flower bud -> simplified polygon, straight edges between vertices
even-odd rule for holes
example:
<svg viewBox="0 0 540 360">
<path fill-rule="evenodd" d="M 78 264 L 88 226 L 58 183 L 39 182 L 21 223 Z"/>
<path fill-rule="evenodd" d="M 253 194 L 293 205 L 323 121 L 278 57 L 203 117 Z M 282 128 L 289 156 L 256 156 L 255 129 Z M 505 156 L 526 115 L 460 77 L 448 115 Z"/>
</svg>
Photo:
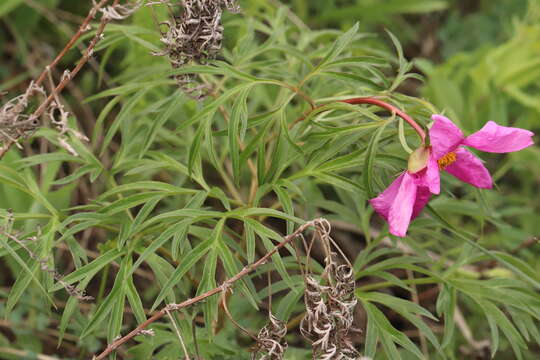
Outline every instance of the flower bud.
<svg viewBox="0 0 540 360">
<path fill-rule="evenodd" d="M 417 149 L 411 153 L 408 162 L 408 172 L 412 174 L 416 173 L 424 169 L 427 165 L 429 160 L 430 152 L 430 147 L 422 146 Z"/>
</svg>

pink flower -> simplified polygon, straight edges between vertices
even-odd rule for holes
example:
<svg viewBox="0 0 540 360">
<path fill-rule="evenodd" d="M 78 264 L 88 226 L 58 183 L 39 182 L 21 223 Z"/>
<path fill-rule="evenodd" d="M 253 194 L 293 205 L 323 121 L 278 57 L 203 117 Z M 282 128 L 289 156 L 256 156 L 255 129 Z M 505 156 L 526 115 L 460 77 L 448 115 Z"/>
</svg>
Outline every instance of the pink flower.
<svg viewBox="0 0 540 360">
<path fill-rule="evenodd" d="M 378 213 L 388 221 L 390 233 L 397 236 L 405 237 L 410 221 L 416 217 L 427 203 L 432 194 L 440 194 L 440 171 L 444 170 L 463 181 L 479 188 L 492 188 L 492 180 L 488 171 L 477 157 L 467 150 L 464 146 L 468 146 L 482 151 L 496 153 L 507 153 L 521 150 L 533 144 L 532 137 L 534 133 L 523 129 L 501 126 L 492 121 L 487 122 L 481 130 L 469 136 L 465 137 L 460 129 L 449 119 L 441 115 L 432 115 L 434 122 L 429 132 L 429 136 L 431 144 L 426 153 L 425 164 L 421 166 L 421 170 L 413 172 L 409 169 L 401 174 L 385 191 L 375 198 L 370 200 L 371 204 Z"/>
</svg>

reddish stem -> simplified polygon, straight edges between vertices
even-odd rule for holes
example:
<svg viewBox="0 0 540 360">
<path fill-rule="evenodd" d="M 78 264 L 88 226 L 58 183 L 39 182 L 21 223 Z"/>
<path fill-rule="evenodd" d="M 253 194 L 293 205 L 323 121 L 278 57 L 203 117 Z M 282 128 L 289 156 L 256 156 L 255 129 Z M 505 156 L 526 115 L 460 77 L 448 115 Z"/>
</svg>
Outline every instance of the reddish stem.
<svg viewBox="0 0 540 360">
<path fill-rule="evenodd" d="M 425 132 L 423 129 L 418 123 L 413 120 L 413 118 L 395 106 L 376 98 L 370 97 L 359 97 L 355 98 L 347 99 L 337 101 L 350 104 L 370 104 L 378 106 L 398 115 L 400 117 L 413 127 L 413 128 L 418 134 L 424 143 L 426 136 Z"/>
</svg>

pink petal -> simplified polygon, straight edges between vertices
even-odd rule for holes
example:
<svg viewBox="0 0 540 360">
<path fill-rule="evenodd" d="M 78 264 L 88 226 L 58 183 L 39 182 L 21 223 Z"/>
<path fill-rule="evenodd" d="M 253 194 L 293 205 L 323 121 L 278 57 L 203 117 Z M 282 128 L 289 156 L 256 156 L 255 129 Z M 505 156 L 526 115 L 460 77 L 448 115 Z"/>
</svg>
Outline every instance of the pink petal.
<svg viewBox="0 0 540 360">
<path fill-rule="evenodd" d="M 431 193 L 436 194 L 440 194 L 440 172 L 438 163 L 434 156 L 430 155 L 430 156 L 427 162 L 427 166 L 422 170 L 416 173 L 412 174 L 409 172 L 410 175 L 414 177 L 416 182 L 417 186 L 422 187 L 426 187 Z"/>
<path fill-rule="evenodd" d="M 430 192 L 434 194 L 440 194 L 440 174 L 439 167 L 437 161 L 432 154 L 429 161 L 427 166 L 426 175 L 425 179 Z"/>
<path fill-rule="evenodd" d="M 414 177 L 410 175 L 406 172 L 402 179 L 398 192 L 390 208 L 388 216 L 389 228 L 391 234 L 401 237 L 405 236 L 412 217 L 413 208 L 416 201 L 417 185 Z"/>
<path fill-rule="evenodd" d="M 390 233 L 397 236 L 404 237 L 406 234 L 408 226 L 411 220 L 417 217 L 430 199 L 431 193 L 428 187 L 418 185 L 419 179 L 407 172 L 403 172 L 385 191 L 375 198 L 370 200 L 370 203 L 379 215 L 389 222 Z"/>
<path fill-rule="evenodd" d="M 488 170 L 484 166 L 481 161 L 469 151 L 463 148 L 458 148 L 455 152 L 457 157 L 455 162 L 447 166 L 445 170 L 460 180 L 473 185 L 479 188 L 484 188 L 488 189 L 492 188 L 492 180 Z"/>
<path fill-rule="evenodd" d="M 428 202 L 431 196 L 431 192 L 429 188 L 421 186 L 417 188 L 416 200 L 413 207 L 413 211 L 412 215 L 411 220 L 417 217 L 423 209 Z"/>
<path fill-rule="evenodd" d="M 533 144 L 532 137 L 534 134 L 530 131 L 518 128 L 501 126 L 492 121 L 488 121 L 481 130 L 469 136 L 464 140 L 463 144 L 485 152 L 504 153 L 518 151 Z"/>
<path fill-rule="evenodd" d="M 403 172 L 400 176 L 393 181 L 391 185 L 375 198 L 374 198 L 369 201 L 377 213 L 382 216 L 386 220 L 388 220 L 390 209 L 397 195 L 402 182 L 406 172 Z"/>
<path fill-rule="evenodd" d="M 436 160 L 440 159 L 441 157 L 454 150 L 458 146 L 459 146 L 464 138 L 464 136 L 460 129 L 450 120 L 444 116 L 435 114 L 436 115 L 432 115 L 433 124 L 429 131 L 429 135 L 433 154 Z"/>
</svg>

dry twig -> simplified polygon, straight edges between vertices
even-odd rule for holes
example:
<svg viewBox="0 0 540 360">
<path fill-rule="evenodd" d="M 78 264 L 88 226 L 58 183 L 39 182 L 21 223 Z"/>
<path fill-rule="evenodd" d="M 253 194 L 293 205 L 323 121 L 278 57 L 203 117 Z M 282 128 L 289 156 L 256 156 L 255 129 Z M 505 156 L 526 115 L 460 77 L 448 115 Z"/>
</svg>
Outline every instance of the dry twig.
<svg viewBox="0 0 540 360">
<path fill-rule="evenodd" d="M 297 238 L 310 227 L 317 229 L 323 229 L 327 227 L 328 222 L 323 219 L 316 219 L 305 223 L 294 232 L 287 236 L 270 251 L 258 260 L 246 266 L 238 273 L 225 281 L 219 286 L 200 295 L 187 300 L 181 303 L 167 305 L 144 322 L 140 324 L 133 330 L 129 333 L 115 340 L 102 352 L 98 355 L 94 357 L 94 360 L 100 360 L 105 358 L 119 347 L 134 337 L 140 334 L 140 332 L 151 324 L 167 315 L 168 312 L 175 311 L 185 308 L 198 303 L 209 297 L 228 290 L 233 284 L 252 272 L 260 266 L 268 262 L 272 256 L 282 248 Z"/>
<path fill-rule="evenodd" d="M 31 82 L 25 93 L 10 100 L 0 108 L 0 158 L 21 138 L 25 138 L 32 134 L 41 124 L 40 118 L 45 113 L 59 131 L 59 144 L 72 154 L 76 155 L 75 151 L 68 143 L 65 135 L 68 131 L 73 133 L 81 139 L 86 139 L 83 135 L 69 129 L 67 125 L 68 113 L 64 110 L 58 96 L 67 85 L 80 71 L 93 55 L 96 45 L 103 37 L 103 33 L 107 24 L 112 20 L 123 19 L 130 15 L 141 6 L 141 1 L 131 5 L 120 5 L 118 0 L 102 0 L 98 2 L 94 2 L 93 6 L 77 31 L 56 57 L 42 72 L 35 81 Z M 50 77 L 52 90 L 48 96 L 42 87 L 43 83 L 60 61 L 75 44 L 85 32 L 91 30 L 90 22 L 95 18 L 98 12 L 103 12 L 95 34 L 75 67 L 71 70 L 64 71 L 59 83 L 55 87 Z M 25 113 L 30 104 L 30 99 L 36 95 L 41 95 L 45 98 L 36 109 L 29 115 Z M 109 1 L 113 1 L 111 5 L 105 7 Z M 59 114 L 59 119 L 55 116 Z"/>
</svg>

